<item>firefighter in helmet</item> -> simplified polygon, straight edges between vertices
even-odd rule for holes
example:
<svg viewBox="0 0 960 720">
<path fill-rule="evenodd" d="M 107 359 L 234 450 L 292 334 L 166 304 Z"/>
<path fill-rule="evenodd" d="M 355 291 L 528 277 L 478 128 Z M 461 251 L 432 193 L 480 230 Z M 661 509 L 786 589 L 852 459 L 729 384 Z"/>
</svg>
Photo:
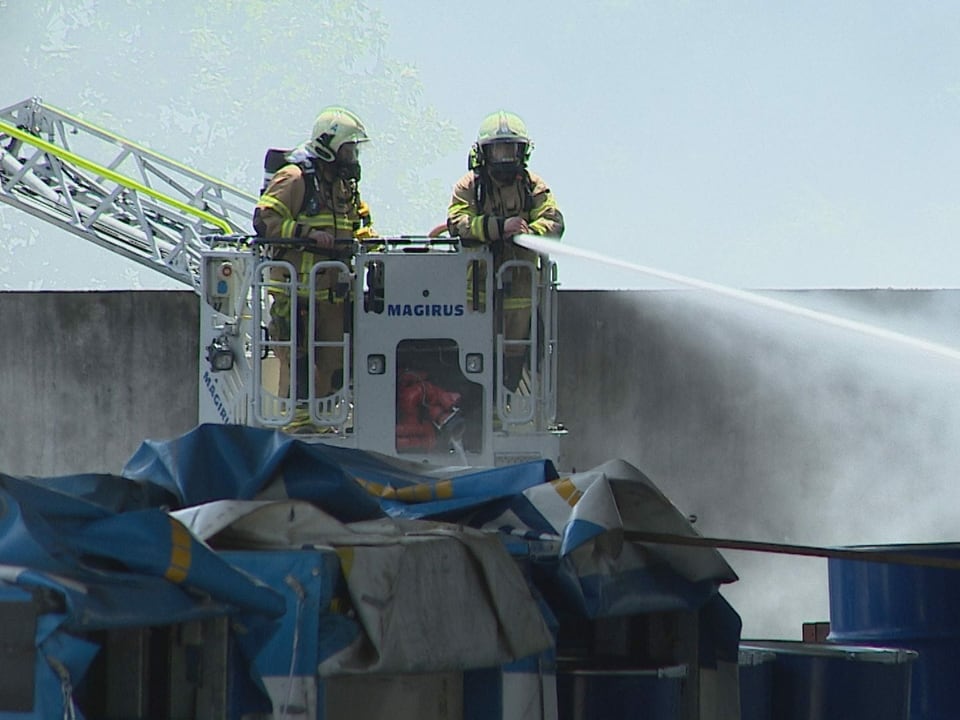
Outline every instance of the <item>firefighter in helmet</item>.
<svg viewBox="0 0 960 720">
<path fill-rule="evenodd" d="M 467 173 L 455 184 L 447 215 L 447 229 L 450 235 L 492 245 L 496 269 L 507 260 L 523 260 L 537 264 L 538 254 L 512 243 L 512 237 L 522 234 L 534 234 L 560 239 L 564 230 L 563 217 L 549 188 L 542 178 L 527 169 L 527 163 L 533 147 L 524 122 L 516 114 L 501 110 L 486 117 L 481 123 L 477 139 L 471 149 Z M 529 270 L 515 268 L 503 295 L 504 339 L 530 339 L 532 279 Z M 506 388 L 513 390 L 517 388 L 526 359 L 524 346 L 509 344 L 505 346 L 503 375 Z"/>
<path fill-rule="evenodd" d="M 327 107 L 317 115 L 309 140 L 290 151 L 263 191 L 255 209 L 253 223 L 257 236 L 278 240 L 290 240 L 290 245 L 278 244 L 273 247 L 273 259 L 290 262 L 297 270 L 298 318 L 291 318 L 290 295 L 278 289 L 272 291 L 270 334 L 275 339 L 290 339 L 291 323 L 298 322 L 298 361 L 297 397 L 306 397 L 308 364 L 306 360 L 306 345 L 311 329 L 306 327 L 309 310 L 309 277 L 315 263 L 327 260 L 342 260 L 349 266 L 356 240 L 374 236 L 369 209 L 360 197 L 358 186 L 361 178 L 360 147 L 369 139 L 363 124 L 356 114 L 341 107 Z M 317 340 L 334 341 L 342 339 L 344 332 L 344 303 L 349 286 L 342 283 L 336 269 L 318 270 L 314 334 Z M 342 351 L 338 348 L 320 348 L 313 359 L 316 373 L 314 397 L 328 396 L 343 386 Z M 290 351 L 277 347 L 277 355 L 280 360 L 280 394 L 290 396 Z M 272 280 L 289 281 L 282 268 L 271 268 Z"/>
</svg>

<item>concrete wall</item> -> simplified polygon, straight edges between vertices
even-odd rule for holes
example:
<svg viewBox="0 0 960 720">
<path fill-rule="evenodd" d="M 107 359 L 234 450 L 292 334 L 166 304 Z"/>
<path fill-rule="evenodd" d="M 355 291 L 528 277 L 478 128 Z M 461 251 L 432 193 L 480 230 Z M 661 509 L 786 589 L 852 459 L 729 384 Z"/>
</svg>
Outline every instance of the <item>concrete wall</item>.
<svg viewBox="0 0 960 720">
<path fill-rule="evenodd" d="M 624 458 L 644 471 L 684 513 L 697 516 L 696 526 L 707 536 L 819 545 L 956 540 L 954 490 L 960 459 L 960 358 L 892 336 L 881 340 L 859 331 L 856 322 L 864 321 L 949 344 L 960 334 L 960 291 L 872 291 L 768 293 L 768 297 L 834 313 L 848 320 L 844 328 L 790 312 L 690 291 L 634 292 L 566 291 L 561 293 L 560 418 L 569 429 L 558 465 L 583 470 L 613 457 Z M 170 439 L 194 427 L 197 395 L 197 298 L 192 292 L 106 292 L 102 293 L 0 293 L 0 333 L 5 351 L 0 382 L 0 473 L 41 475 L 119 471 L 144 438 Z M 799 637 L 801 621 L 827 618 L 826 561 L 724 552 L 742 578 L 723 592 L 744 617 L 746 635 Z"/>
<path fill-rule="evenodd" d="M 117 473 L 145 438 L 172 438 L 195 426 L 197 413 L 198 300 L 193 292 L 6 292 L 0 293 L 0 339 L 3 349 L 0 382 L 0 473 L 43 476 L 88 472 Z"/>
</svg>

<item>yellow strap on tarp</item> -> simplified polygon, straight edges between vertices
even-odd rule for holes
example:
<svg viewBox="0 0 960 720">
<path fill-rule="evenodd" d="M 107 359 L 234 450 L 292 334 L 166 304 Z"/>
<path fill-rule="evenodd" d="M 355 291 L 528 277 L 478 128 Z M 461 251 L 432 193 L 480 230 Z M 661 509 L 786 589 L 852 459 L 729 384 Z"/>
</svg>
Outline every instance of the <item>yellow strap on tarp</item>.
<svg viewBox="0 0 960 720">
<path fill-rule="evenodd" d="M 575 506 L 583 494 L 575 485 L 570 478 L 560 478 L 550 482 L 559 496 L 571 507 Z"/>
<path fill-rule="evenodd" d="M 169 518 L 171 527 L 171 550 L 170 563 L 164 575 L 166 579 L 176 583 L 184 582 L 190 570 L 192 554 L 192 536 L 183 524 L 171 517 Z"/>
<path fill-rule="evenodd" d="M 451 480 L 442 480 L 435 483 L 419 483 L 398 488 L 389 485 L 366 480 L 362 478 L 355 478 L 356 482 L 370 494 L 380 498 L 412 503 L 427 502 L 438 500 L 449 499 L 454 497 L 453 485 Z"/>
</svg>

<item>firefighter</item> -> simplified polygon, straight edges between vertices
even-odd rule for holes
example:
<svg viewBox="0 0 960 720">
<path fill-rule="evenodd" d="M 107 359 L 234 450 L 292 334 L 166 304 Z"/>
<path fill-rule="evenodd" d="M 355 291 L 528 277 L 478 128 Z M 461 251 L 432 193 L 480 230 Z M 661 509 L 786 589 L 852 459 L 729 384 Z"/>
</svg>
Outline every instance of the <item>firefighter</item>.
<svg viewBox="0 0 960 720">
<path fill-rule="evenodd" d="M 337 260 L 351 263 L 355 240 L 373 236 L 369 209 L 360 197 L 358 186 L 361 179 L 360 146 L 369 139 L 362 122 L 355 114 L 341 107 L 327 107 L 316 118 L 310 139 L 288 153 L 285 158 L 286 163 L 276 171 L 265 188 L 256 206 L 253 222 L 257 236 L 274 239 L 291 239 L 291 245 L 274 245 L 272 258 L 290 262 L 298 271 L 298 359 L 297 397 L 306 397 L 307 373 L 306 349 L 310 331 L 305 322 L 309 312 L 309 281 L 311 269 L 318 261 Z M 315 324 L 316 340 L 332 341 L 341 340 L 344 334 L 344 303 L 349 285 L 344 286 L 336 269 L 318 270 Z M 326 397 L 343 386 L 342 349 L 322 348 L 316 351 L 314 361 L 316 376 L 314 397 Z M 291 336 L 290 297 L 284 292 L 273 290 L 269 331 L 274 339 L 289 340 Z M 276 353 L 280 361 L 280 395 L 290 395 L 290 351 L 278 347 Z M 271 278 L 280 281 L 289 281 L 283 268 L 271 268 Z"/>
<path fill-rule="evenodd" d="M 490 244 L 493 249 L 496 270 L 507 260 L 524 260 L 537 264 L 537 254 L 513 243 L 511 238 L 520 234 L 534 234 L 560 239 L 564 230 L 563 217 L 549 188 L 542 178 L 527 169 L 527 163 L 533 147 L 524 122 L 516 114 L 501 110 L 486 117 L 481 123 L 477 139 L 471 148 L 467 173 L 455 184 L 447 215 L 447 228 L 449 235 Z M 503 307 L 503 331 L 505 339 L 530 339 L 532 279 L 529 270 L 515 268 L 508 284 L 505 277 Z M 507 344 L 504 351 L 503 368 L 504 385 L 511 390 L 517 389 L 526 359 L 525 346 Z"/>
</svg>

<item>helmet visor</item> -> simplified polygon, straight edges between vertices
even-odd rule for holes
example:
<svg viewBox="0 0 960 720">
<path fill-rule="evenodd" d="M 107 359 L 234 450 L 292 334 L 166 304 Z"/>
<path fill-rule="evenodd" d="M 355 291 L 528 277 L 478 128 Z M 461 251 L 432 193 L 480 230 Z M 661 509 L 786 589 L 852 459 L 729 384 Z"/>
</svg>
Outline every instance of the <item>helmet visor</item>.
<svg viewBox="0 0 960 720">
<path fill-rule="evenodd" d="M 349 142 L 341 145 L 337 152 L 336 161 L 341 164 L 354 164 L 359 162 L 360 154 L 360 147 L 358 142 Z"/>
<path fill-rule="evenodd" d="M 488 144 L 485 150 L 485 154 L 488 161 L 495 164 L 504 164 L 521 163 L 523 156 L 523 144 L 515 142 L 497 142 Z"/>
</svg>

